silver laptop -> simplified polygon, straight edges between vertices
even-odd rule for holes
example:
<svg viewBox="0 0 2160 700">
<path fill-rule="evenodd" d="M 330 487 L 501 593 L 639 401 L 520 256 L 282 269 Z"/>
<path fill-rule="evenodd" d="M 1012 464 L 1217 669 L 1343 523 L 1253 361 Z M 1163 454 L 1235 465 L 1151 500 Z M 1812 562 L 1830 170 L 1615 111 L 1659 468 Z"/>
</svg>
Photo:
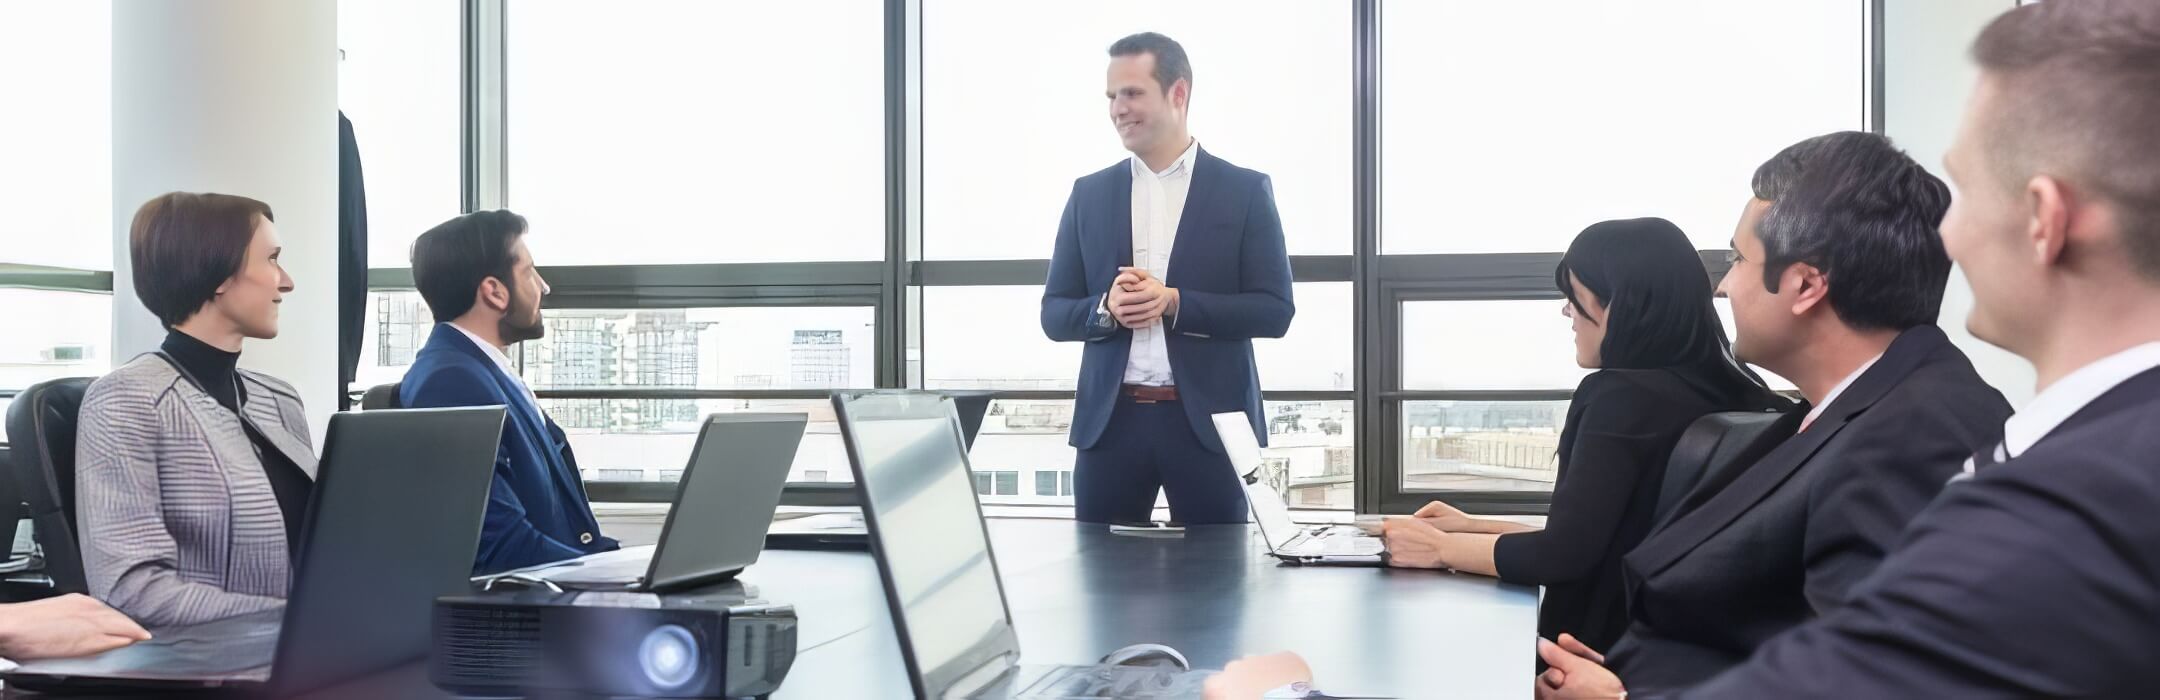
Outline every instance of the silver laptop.
<svg viewBox="0 0 2160 700">
<path fill-rule="evenodd" d="M 1303 526 L 1294 522 L 1279 493 L 1258 477 L 1261 460 L 1257 439 L 1245 414 L 1241 412 L 1227 412 L 1211 416 L 1231 467 L 1243 483 L 1252 513 L 1272 556 L 1290 563 L 1304 565 L 1385 566 L 1385 539 L 1370 535 L 1353 526 L 1333 525 Z"/>
<path fill-rule="evenodd" d="M 500 580 L 571 590 L 620 590 L 661 592 L 701 586 L 731 579 L 757 561 L 764 547 L 765 532 L 774 515 L 807 423 L 803 413 L 719 413 L 708 416 L 701 428 L 656 545 L 626 548 L 476 579 L 485 585 Z"/>
<path fill-rule="evenodd" d="M 198 624 L 153 629 L 154 639 L 91 657 L 27 662 L 5 676 L 9 689 L 131 693 L 140 691 L 216 688 L 265 689 L 278 698 L 318 689 L 424 658 L 431 645 L 429 620 L 436 596 L 469 592 L 468 578 L 482 526 L 505 409 L 496 407 L 365 411 L 333 414 L 303 530 L 289 602 L 281 607 Z"/>
<path fill-rule="evenodd" d="M 915 698 L 1198 698 L 1207 673 L 1164 667 L 1098 665 L 1020 666 L 1021 653 L 972 480 L 960 424 L 950 399 L 926 392 L 835 393 L 833 400 L 866 518 L 870 540 Z"/>
</svg>

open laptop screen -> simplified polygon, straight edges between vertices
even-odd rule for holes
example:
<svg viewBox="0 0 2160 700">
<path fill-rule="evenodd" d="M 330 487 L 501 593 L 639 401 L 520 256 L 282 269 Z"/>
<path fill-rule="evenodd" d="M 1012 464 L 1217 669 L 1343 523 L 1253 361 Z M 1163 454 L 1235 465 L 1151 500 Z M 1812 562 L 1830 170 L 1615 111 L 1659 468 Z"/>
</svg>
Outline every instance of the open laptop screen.
<svg viewBox="0 0 2160 700">
<path fill-rule="evenodd" d="M 1244 483 L 1244 476 L 1257 473 L 1262 462 L 1258 441 L 1245 414 L 1240 411 L 1212 414 L 1212 420 L 1231 467 L 1243 483 L 1254 518 L 1271 551 L 1280 550 L 1301 532 L 1291 518 L 1286 505 L 1271 485 L 1262 480 L 1255 483 Z"/>
<path fill-rule="evenodd" d="M 870 534 L 909 668 L 921 697 L 943 697 L 959 678 L 1018 649 L 987 537 L 951 398 L 921 393 L 877 392 L 835 395 L 834 400 L 863 501 Z"/>
</svg>

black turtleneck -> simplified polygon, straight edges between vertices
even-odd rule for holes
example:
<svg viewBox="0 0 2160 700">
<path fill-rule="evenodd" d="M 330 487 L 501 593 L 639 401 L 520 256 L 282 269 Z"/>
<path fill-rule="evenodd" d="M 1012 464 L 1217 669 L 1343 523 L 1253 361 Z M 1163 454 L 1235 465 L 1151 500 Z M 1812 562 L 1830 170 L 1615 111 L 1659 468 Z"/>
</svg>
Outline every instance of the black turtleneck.
<svg viewBox="0 0 2160 700">
<path fill-rule="evenodd" d="M 253 445 L 280 507 L 287 537 L 289 554 L 297 556 L 301 525 L 312 487 L 312 479 L 257 429 L 241 409 L 246 397 L 240 386 L 236 368 L 240 353 L 223 351 L 179 330 L 171 330 L 160 349 L 173 360 L 221 406 L 235 413 Z"/>
</svg>

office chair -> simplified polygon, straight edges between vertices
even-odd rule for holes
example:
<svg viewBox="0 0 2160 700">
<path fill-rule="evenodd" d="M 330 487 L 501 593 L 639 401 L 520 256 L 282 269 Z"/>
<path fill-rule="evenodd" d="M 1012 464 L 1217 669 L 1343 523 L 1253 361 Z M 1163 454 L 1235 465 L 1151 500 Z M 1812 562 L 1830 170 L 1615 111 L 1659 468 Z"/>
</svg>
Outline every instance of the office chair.
<svg viewBox="0 0 2160 700">
<path fill-rule="evenodd" d="M 88 592 L 76 534 L 75 502 L 76 429 L 79 409 L 92 378 L 63 378 L 39 383 L 22 392 L 9 407 L 6 424 L 15 481 L 29 510 L 44 571 L 55 594 Z"/>
<path fill-rule="evenodd" d="M 401 382 L 394 382 L 388 384 L 378 385 L 370 388 L 363 395 L 360 408 L 365 411 L 402 408 L 400 398 Z"/>
<path fill-rule="evenodd" d="M 1666 466 L 1655 511 L 1655 523 L 1664 521 L 1688 493 L 1699 485 L 1718 488 L 1733 470 L 1743 469 L 1775 444 L 1755 446 L 1759 438 L 1785 414 L 1777 412 L 1733 411 L 1707 414 L 1690 425 L 1678 440 Z"/>
</svg>

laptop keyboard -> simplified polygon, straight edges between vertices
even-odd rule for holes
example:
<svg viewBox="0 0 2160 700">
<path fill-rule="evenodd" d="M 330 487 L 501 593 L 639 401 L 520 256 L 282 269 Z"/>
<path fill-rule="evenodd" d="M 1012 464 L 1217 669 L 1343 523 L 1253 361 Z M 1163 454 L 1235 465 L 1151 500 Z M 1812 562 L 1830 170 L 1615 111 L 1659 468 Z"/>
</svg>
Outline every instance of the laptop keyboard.
<svg viewBox="0 0 2160 700">
<path fill-rule="evenodd" d="M 1377 538 L 1353 536 L 1335 536 L 1320 539 L 1321 546 L 1320 551 L 1322 555 L 1377 555 L 1384 552 L 1384 542 Z"/>
</svg>

